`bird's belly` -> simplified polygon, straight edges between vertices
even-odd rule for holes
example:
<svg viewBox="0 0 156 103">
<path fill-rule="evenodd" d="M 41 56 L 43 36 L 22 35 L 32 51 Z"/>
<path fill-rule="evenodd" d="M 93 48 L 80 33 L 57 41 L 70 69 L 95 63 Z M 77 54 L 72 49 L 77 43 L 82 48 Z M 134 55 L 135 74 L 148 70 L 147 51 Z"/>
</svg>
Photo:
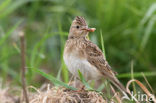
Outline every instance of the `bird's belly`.
<svg viewBox="0 0 156 103">
<path fill-rule="evenodd" d="M 82 73 L 86 80 L 94 80 L 92 79 L 96 80 L 100 78 L 101 78 L 102 74 L 98 71 L 96 67 L 92 66 L 87 60 L 80 58 L 77 57 L 72 55 L 64 55 L 64 59 L 65 63 L 66 64 L 69 71 L 75 76 L 79 77 L 78 72 L 79 69 L 81 73 Z"/>
</svg>

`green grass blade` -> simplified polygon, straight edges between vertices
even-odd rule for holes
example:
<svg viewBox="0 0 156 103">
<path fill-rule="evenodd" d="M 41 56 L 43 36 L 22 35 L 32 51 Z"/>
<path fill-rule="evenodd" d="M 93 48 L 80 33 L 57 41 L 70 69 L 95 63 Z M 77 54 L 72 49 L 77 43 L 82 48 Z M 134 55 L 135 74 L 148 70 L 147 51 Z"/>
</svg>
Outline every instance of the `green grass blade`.
<svg viewBox="0 0 156 103">
<path fill-rule="evenodd" d="M 60 68 L 57 74 L 57 77 L 56 77 L 59 81 L 61 77 L 61 73 L 62 69 Z M 62 67 L 62 66 L 61 65 L 61 67 Z"/>
<path fill-rule="evenodd" d="M 16 1 L 11 0 L 13 1 L 10 3 L 11 4 L 7 6 L 7 9 L 5 6 L 6 10 L 5 9 L 2 13 L 1 11 L 0 18 L 1 19 L 5 17 L 17 9 L 21 6 L 29 2 L 32 2 L 36 0 L 14 0 Z"/>
<path fill-rule="evenodd" d="M 86 81 L 84 77 L 80 71 L 79 69 L 78 72 L 80 79 L 85 86 L 86 87 L 88 88 L 86 89 L 93 90 L 93 88 L 89 86 L 89 85 Z"/>
<path fill-rule="evenodd" d="M 44 35 L 44 36 L 40 41 L 36 43 L 31 53 L 31 57 L 29 61 L 30 61 L 30 65 L 29 63 L 30 67 L 33 67 L 37 68 L 36 65 L 37 67 L 37 62 L 41 59 L 37 58 L 40 56 L 37 57 L 37 56 L 39 53 L 39 48 L 41 52 L 42 47 L 41 49 L 42 46 L 48 38 L 53 36 L 54 34 L 55 33 L 50 34 L 46 33 L 49 31 L 47 29 L 47 31 Z M 28 71 L 28 75 L 27 73 L 28 77 L 28 81 L 30 82 L 32 78 L 33 74 L 32 70 L 29 68 Z"/>
<path fill-rule="evenodd" d="M 16 43 L 13 43 L 13 46 L 18 53 L 20 54 L 21 52 L 20 48 L 18 47 Z"/>
<path fill-rule="evenodd" d="M 106 59 L 105 49 L 104 46 L 104 42 L 103 38 L 102 31 L 100 31 L 101 39 L 102 50 L 105 58 Z"/>
<path fill-rule="evenodd" d="M 64 36 L 68 35 L 67 34 L 66 32 L 53 32 L 51 33 L 45 33 L 43 38 L 37 43 L 35 45 L 33 50 L 32 50 L 30 62 L 31 68 L 35 63 L 36 55 L 38 54 L 38 50 L 45 42 L 48 38 L 52 37 L 57 34 L 59 33 L 63 35 Z M 48 30 L 47 29 L 47 31 L 48 31 Z"/>
<path fill-rule="evenodd" d="M 97 91 L 102 91 L 104 88 L 105 86 L 103 82 L 98 88 Z"/>
<path fill-rule="evenodd" d="M 36 43 L 31 53 L 31 57 L 29 61 L 30 61 L 30 67 L 35 67 L 36 68 L 37 54 L 39 54 L 38 50 L 40 49 L 38 48 L 42 48 L 41 47 L 45 42 L 48 38 L 53 37 L 53 36 L 58 34 L 59 32 L 55 32 L 49 33 L 48 34 L 49 28 L 46 33 L 45 33 L 43 38 L 38 42 Z M 29 67 L 28 71 L 29 69 L 28 76 L 28 81 L 31 81 L 31 79 L 33 75 L 32 71 Z M 66 36 L 67 33 L 65 32 L 60 32 L 62 35 Z"/>
<path fill-rule="evenodd" d="M 32 68 L 32 70 L 37 73 L 38 73 L 44 77 L 49 80 L 56 85 L 65 87 L 66 88 L 73 90 L 77 90 L 77 89 L 73 87 L 68 85 L 65 83 L 56 79 L 56 78 L 51 75 L 45 73 L 38 69 Z"/>
<path fill-rule="evenodd" d="M 145 28 L 145 33 L 142 40 L 140 49 L 143 50 L 147 44 L 147 43 L 152 32 L 152 30 L 154 27 L 154 25 L 156 21 L 156 16 L 155 14 L 149 22 L 146 29 Z"/>
<path fill-rule="evenodd" d="M 3 9 L 4 10 L 11 2 L 11 0 L 3 0 L 3 1 L 0 6 L 0 11 L 1 13 Z"/>
<path fill-rule="evenodd" d="M 35 64 L 35 60 L 37 53 L 38 55 L 38 49 L 44 44 L 42 43 L 46 43 L 45 42 L 49 37 L 49 35 L 53 35 L 54 34 L 49 34 L 45 33 L 43 38 L 38 42 L 36 43 L 32 51 L 30 61 L 30 65 L 32 68 Z"/>
<path fill-rule="evenodd" d="M 64 81 L 67 83 L 69 82 L 69 74 L 65 64 L 63 58 L 64 47 L 65 41 L 61 32 L 62 32 L 62 24 L 60 20 L 58 20 L 58 26 L 60 34 L 59 32 L 60 36 L 61 42 L 61 49 L 60 47 L 61 51 L 61 60 L 62 66 L 61 64 L 62 67 L 61 68 L 63 76 Z"/>
<path fill-rule="evenodd" d="M 21 20 L 15 24 L 2 38 L 0 38 L 0 46 L 4 43 L 14 30 L 21 24 L 22 20 Z"/>
<path fill-rule="evenodd" d="M 152 16 L 156 10 L 156 3 L 153 3 L 150 7 L 146 13 L 144 17 L 141 21 L 141 25 L 143 25 L 147 22 L 150 17 L 152 17 Z"/>
<path fill-rule="evenodd" d="M 125 73 L 123 74 L 117 75 L 118 78 L 131 78 L 131 73 Z M 156 72 L 143 72 L 146 77 L 151 77 L 155 76 L 156 78 Z M 142 77 L 142 73 L 140 72 L 134 72 L 133 75 L 134 78 L 141 77 Z"/>
<path fill-rule="evenodd" d="M 134 77 L 134 64 L 132 59 L 131 64 L 131 78 L 133 81 Z M 133 82 L 132 84 L 134 93 L 136 94 L 136 92 L 135 83 Z"/>
</svg>

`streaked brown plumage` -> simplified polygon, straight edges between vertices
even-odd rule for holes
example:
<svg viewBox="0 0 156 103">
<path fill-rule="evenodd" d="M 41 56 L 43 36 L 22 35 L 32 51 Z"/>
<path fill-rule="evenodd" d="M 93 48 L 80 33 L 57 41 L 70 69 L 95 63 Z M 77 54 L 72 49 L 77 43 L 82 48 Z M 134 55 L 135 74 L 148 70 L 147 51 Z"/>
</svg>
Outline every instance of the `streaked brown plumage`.
<svg viewBox="0 0 156 103">
<path fill-rule="evenodd" d="M 119 81 L 116 77 L 115 75 L 116 73 L 112 70 L 107 61 L 106 61 L 102 52 L 97 46 L 86 38 L 86 37 L 88 34 L 88 32 L 93 32 L 95 29 L 92 28 L 90 29 L 87 24 L 84 18 L 82 17 L 77 16 L 72 23 L 69 34 L 68 39 L 66 42 L 65 48 L 64 51 L 64 60 L 70 72 L 74 75 L 78 77 L 78 69 L 80 70 L 86 79 L 87 80 L 99 79 L 104 76 L 104 77 L 108 79 L 117 87 L 122 91 L 126 92 L 126 90 L 125 88 Z"/>
</svg>

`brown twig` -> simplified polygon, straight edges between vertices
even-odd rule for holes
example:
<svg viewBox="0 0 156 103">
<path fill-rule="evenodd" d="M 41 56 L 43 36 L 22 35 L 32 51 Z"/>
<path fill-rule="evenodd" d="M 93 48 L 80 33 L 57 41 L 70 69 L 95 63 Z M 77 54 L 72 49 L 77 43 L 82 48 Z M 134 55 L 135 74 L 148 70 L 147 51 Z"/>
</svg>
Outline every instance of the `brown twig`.
<svg viewBox="0 0 156 103">
<path fill-rule="evenodd" d="M 28 99 L 26 86 L 25 77 L 26 64 L 25 61 L 26 63 L 25 58 L 25 42 L 24 33 L 22 32 L 19 33 L 20 38 L 21 48 L 21 67 L 22 65 L 21 72 L 22 85 L 23 91 L 23 95 L 25 98 L 26 103 L 29 103 L 29 99 Z"/>
</svg>

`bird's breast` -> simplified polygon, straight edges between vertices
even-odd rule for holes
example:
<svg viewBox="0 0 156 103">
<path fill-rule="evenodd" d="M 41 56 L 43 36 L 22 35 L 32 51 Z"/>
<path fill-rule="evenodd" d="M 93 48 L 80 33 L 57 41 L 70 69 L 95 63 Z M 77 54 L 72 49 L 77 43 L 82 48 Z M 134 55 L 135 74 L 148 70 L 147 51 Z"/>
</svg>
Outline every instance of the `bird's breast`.
<svg viewBox="0 0 156 103">
<path fill-rule="evenodd" d="M 76 48 L 71 51 L 73 52 L 68 52 L 68 54 L 65 50 L 64 57 L 65 64 L 66 64 L 69 71 L 75 76 L 79 77 L 78 72 L 79 69 L 81 73 L 82 73 L 86 80 L 97 79 L 98 79 L 102 76 L 101 74 L 97 69 L 97 68 L 90 64 L 87 60 L 88 59 L 84 57 L 86 56 L 79 54 L 81 53 L 79 49 Z"/>
</svg>

